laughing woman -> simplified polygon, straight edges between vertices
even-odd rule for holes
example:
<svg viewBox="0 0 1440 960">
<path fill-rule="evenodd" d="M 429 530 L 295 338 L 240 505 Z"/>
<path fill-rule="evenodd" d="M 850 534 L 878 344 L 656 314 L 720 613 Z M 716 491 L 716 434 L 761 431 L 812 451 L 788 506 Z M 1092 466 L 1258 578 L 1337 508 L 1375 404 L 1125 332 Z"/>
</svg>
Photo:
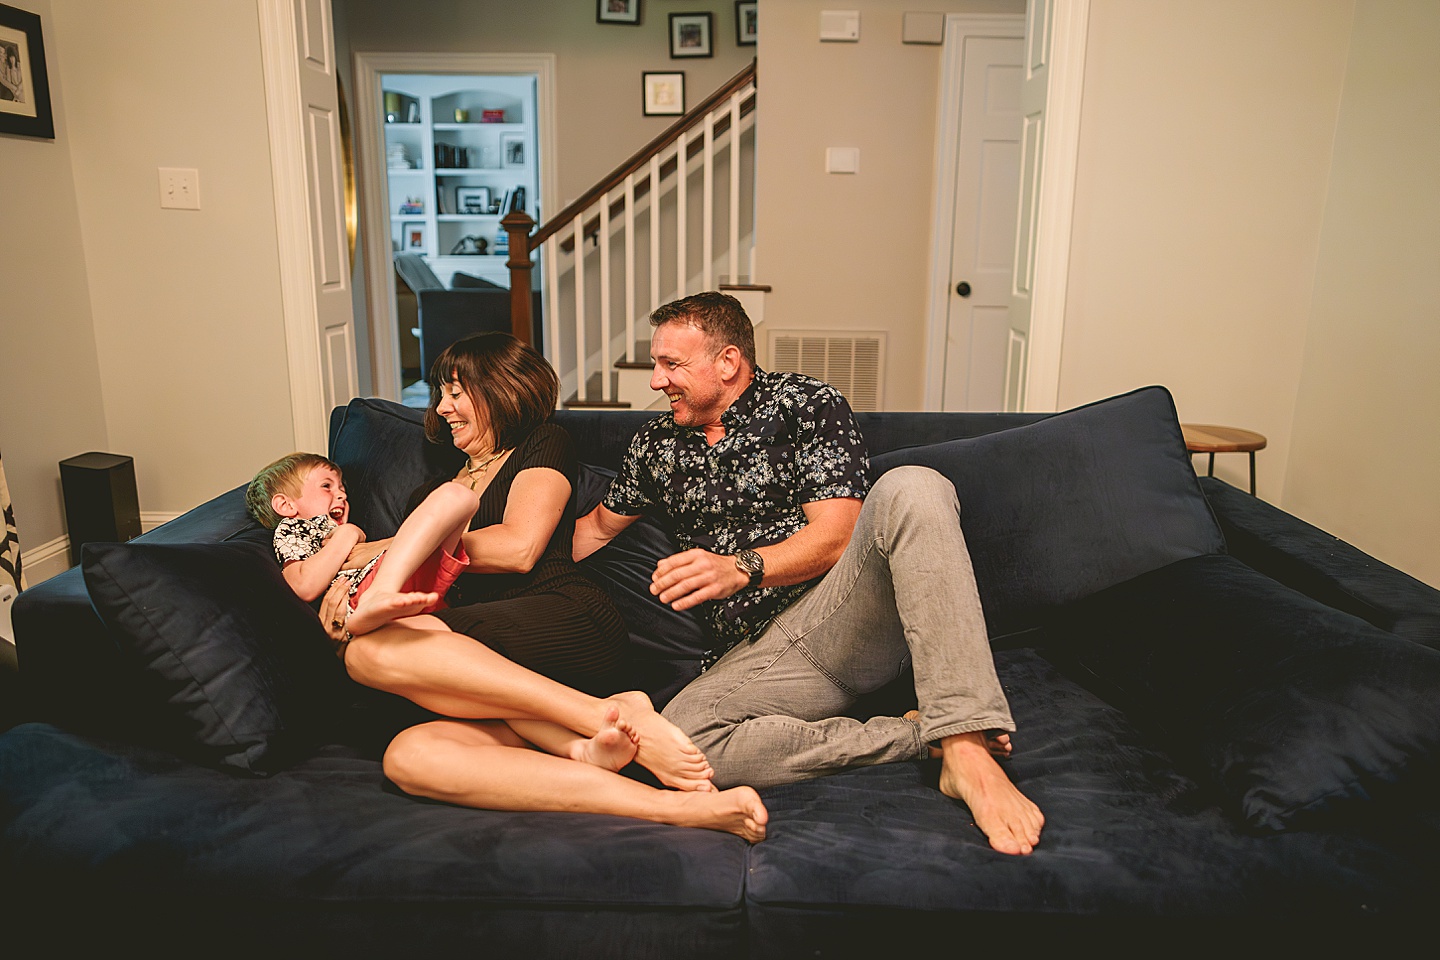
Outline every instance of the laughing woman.
<svg viewBox="0 0 1440 960">
<path fill-rule="evenodd" d="M 325 596 L 321 620 L 346 637 L 341 654 L 350 677 L 365 685 L 399 695 L 445 718 L 409 727 L 392 740 L 383 759 L 388 777 L 410 794 L 481 808 L 609 813 L 727 831 L 754 841 L 763 839 L 768 815 L 756 792 L 747 787 L 714 792 L 705 756 L 676 728 L 661 717 L 641 691 L 596 697 L 612 687 L 627 634 L 607 595 L 578 571 L 571 558 L 574 518 L 570 502 L 575 463 L 567 433 L 549 420 L 558 396 L 558 378 L 543 357 L 508 334 L 492 333 L 461 339 L 438 356 L 431 370 L 432 400 L 424 421 L 429 440 L 451 443 L 466 455 L 465 465 L 453 476 L 437 476 L 413 494 L 413 504 L 443 482 L 455 479 L 478 495 L 477 511 L 462 542 L 470 564 L 445 598 L 449 608 L 392 622 L 353 639 L 342 628 L 349 609 L 337 588 Z M 633 758 L 674 790 L 657 789 L 617 774 Z M 387 545 L 378 541 L 357 545 L 352 562 Z"/>
</svg>

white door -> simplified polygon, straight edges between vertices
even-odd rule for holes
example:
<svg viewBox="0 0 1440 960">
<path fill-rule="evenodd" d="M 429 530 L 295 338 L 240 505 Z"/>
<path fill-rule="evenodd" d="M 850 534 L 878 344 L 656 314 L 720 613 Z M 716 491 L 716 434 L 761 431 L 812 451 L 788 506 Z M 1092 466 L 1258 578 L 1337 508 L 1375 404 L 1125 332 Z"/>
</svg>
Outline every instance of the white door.
<svg viewBox="0 0 1440 960">
<path fill-rule="evenodd" d="M 1023 39 L 970 36 L 963 40 L 960 128 L 952 220 L 952 251 L 948 287 L 942 410 L 1004 410 L 1010 335 L 1009 317 L 1019 179 Z"/>
<path fill-rule="evenodd" d="M 348 402 L 357 392 L 353 305 L 351 290 L 351 267 L 345 220 L 342 139 L 330 0 L 296 0 L 297 48 L 304 125 L 303 134 L 309 214 L 309 229 L 325 411 Z"/>
<path fill-rule="evenodd" d="M 358 393 L 342 166 L 343 152 L 330 0 L 258 0 L 280 259 L 280 269 L 295 446 L 304 450 L 325 450 L 329 410 L 348 401 Z"/>
</svg>

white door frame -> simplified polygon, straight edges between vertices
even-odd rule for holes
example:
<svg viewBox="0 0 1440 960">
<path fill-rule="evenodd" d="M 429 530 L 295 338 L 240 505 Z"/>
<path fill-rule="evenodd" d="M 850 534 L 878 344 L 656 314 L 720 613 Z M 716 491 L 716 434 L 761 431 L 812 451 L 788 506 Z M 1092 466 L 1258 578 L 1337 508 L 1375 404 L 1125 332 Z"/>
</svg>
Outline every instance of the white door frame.
<svg viewBox="0 0 1440 960">
<path fill-rule="evenodd" d="M 935 177 L 932 192 L 934 198 L 927 308 L 925 387 L 924 402 L 926 410 L 943 410 L 951 270 L 953 253 L 955 188 L 958 171 L 964 49 L 966 40 L 971 37 L 1024 38 L 1025 16 L 1017 14 L 948 14 L 945 19 L 937 123 Z"/>
<path fill-rule="evenodd" d="M 1050 6 L 1052 17 L 1040 17 L 1039 29 L 1049 31 L 1050 80 L 1047 104 L 1047 130 L 1038 194 L 1038 233 L 1036 239 L 1035 289 L 1030 321 L 1030 341 L 1026 363 L 1024 410 L 1045 412 L 1057 409 L 1079 139 L 1080 114 L 1090 0 L 1030 0 L 1031 13 Z M 950 257 L 953 234 L 948 225 L 954 202 L 954 182 L 958 158 L 960 85 L 964 38 L 1016 19 L 1013 15 L 947 14 L 938 111 L 930 273 L 927 302 L 925 410 L 942 409 Z"/>
<path fill-rule="evenodd" d="M 314 263 L 310 233 L 309 200 L 299 78 L 294 53 L 299 44 L 302 25 L 297 20 L 293 0 L 256 0 L 260 26 L 261 54 L 274 189 L 283 321 L 285 334 L 295 449 L 324 451 L 328 448 L 328 423 L 320 344 L 320 320 L 316 299 L 318 265 Z"/>
<path fill-rule="evenodd" d="M 553 205 L 558 194 L 556 170 L 557 145 L 555 115 L 556 59 L 554 54 L 489 54 L 485 53 L 355 52 L 354 57 L 354 79 L 360 219 L 365 253 L 368 325 L 371 341 L 372 382 L 375 395 L 398 401 L 401 393 L 392 255 L 389 242 L 390 228 L 386 196 L 386 173 L 381 116 L 381 74 L 493 74 L 534 75 L 537 79 L 537 144 L 541 201 Z"/>
</svg>

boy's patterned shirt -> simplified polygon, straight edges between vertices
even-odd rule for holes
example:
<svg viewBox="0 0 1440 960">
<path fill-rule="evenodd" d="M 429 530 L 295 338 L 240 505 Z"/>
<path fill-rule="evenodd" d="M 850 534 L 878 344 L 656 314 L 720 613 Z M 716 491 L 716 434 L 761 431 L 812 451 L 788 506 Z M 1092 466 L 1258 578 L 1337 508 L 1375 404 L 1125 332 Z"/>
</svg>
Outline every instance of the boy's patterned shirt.
<svg viewBox="0 0 1440 960">
<path fill-rule="evenodd" d="M 721 417 L 726 435 L 711 447 L 699 427 L 679 427 L 668 413 L 646 424 L 633 439 L 620 470 L 604 498 L 605 507 L 621 515 L 661 514 L 675 534 L 682 549 L 701 548 L 724 556 L 786 540 L 805 526 L 804 503 L 835 498 L 863 498 L 868 490 L 868 464 L 865 444 L 847 400 L 836 389 L 818 380 L 795 373 L 773 373 L 757 370 L 755 380 Z M 737 642 L 756 639 L 775 617 L 817 581 L 794 585 L 743 589 L 725 600 L 707 602 L 701 608 L 718 644 L 701 658 L 705 669 Z"/>
</svg>

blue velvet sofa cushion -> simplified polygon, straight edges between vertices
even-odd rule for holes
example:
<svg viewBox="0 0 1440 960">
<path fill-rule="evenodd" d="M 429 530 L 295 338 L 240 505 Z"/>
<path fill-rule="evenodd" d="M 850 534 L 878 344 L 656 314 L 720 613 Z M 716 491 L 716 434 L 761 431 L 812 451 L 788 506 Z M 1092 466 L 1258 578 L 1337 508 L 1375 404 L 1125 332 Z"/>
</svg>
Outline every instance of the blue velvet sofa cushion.
<svg viewBox="0 0 1440 960">
<path fill-rule="evenodd" d="M 329 456 L 342 470 L 351 509 L 351 521 L 359 526 L 371 540 L 393 536 L 406 515 L 410 495 L 429 478 L 458 472 L 465 456 L 448 444 L 431 444 L 424 438 L 423 411 L 382 400 L 356 399 L 332 414 Z"/>
<path fill-rule="evenodd" d="M 1178 562 L 1092 596 L 1057 618 L 1056 630 L 1069 635 L 1061 644 L 1110 699 L 1160 736 L 1222 793 L 1230 810 L 1246 824 L 1264 832 L 1325 825 L 1352 814 L 1376 817 L 1375 806 L 1361 802 L 1392 797 L 1403 784 L 1408 795 L 1431 794 L 1440 781 L 1440 712 L 1433 695 L 1440 686 L 1440 652 L 1395 636 L 1274 582 L 1229 556 L 1206 556 Z"/>
<path fill-rule="evenodd" d="M 897 450 L 870 458 L 873 476 L 905 463 L 936 468 L 954 483 L 961 503 L 961 520 L 992 639 L 1036 627 L 1042 613 L 1185 557 L 1224 552 L 1223 535 L 1196 481 L 1170 395 L 1163 387 L 1149 387 L 1052 416 L 1038 422 L 983 436 Z"/>
<path fill-rule="evenodd" d="M 175 749 L 196 762 L 263 775 L 283 766 L 327 731 L 325 721 L 337 705 L 341 679 L 339 664 L 313 610 L 288 587 L 267 547 L 245 542 L 183 544 L 86 544 L 82 567 L 85 583 L 96 610 L 123 651 L 142 667 L 169 708 Z"/>
</svg>

